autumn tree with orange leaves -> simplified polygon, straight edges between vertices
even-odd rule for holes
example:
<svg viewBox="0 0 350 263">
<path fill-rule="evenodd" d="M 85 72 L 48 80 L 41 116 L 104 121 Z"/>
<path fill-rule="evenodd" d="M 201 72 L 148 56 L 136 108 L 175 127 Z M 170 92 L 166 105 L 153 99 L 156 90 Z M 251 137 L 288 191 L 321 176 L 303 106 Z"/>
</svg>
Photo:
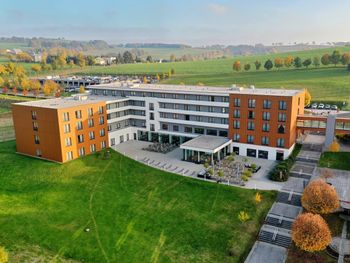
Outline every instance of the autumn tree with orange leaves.
<svg viewBox="0 0 350 263">
<path fill-rule="evenodd" d="M 292 229 L 292 240 L 295 242 L 296 246 L 303 250 L 310 252 L 322 251 L 331 243 L 332 239 L 331 232 L 326 222 L 320 215 L 309 213 L 303 213 L 296 218 L 293 224 Z"/>
<path fill-rule="evenodd" d="M 284 61 L 284 59 L 282 58 L 277 57 L 279 58 L 275 58 L 274 63 L 275 67 L 278 69 L 282 67 L 283 67 Z"/>
<path fill-rule="evenodd" d="M 290 56 L 287 56 L 284 60 L 284 66 L 288 68 L 292 66 L 294 59 L 293 57 L 289 55 Z"/>
<path fill-rule="evenodd" d="M 238 71 L 242 70 L 241 69 L 241 62 L 238 60 L 234 62 L 233 65 L 233 70 Z"/>
<path fill-rule="evenodd" d="M 315 180 L 308 184 L 304 191 L 301 199 L 302 205 L 306 210 L 313 213 L 322 214 L 326 214 L 334 212 L 339 206 L 339 198 L 337 193 L 334 187 L 328 184 L 322 179 L 317 179 L 319 180 Z"/>
</svg>

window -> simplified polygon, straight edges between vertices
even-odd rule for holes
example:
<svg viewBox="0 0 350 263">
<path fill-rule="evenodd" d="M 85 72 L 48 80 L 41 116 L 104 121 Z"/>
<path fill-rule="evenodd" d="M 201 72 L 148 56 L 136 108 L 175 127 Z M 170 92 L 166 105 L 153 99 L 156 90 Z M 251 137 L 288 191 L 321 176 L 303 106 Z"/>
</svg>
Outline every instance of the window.
<svg viewBox="0 0 350 263">
<path fill-rule="evenodd" d="M 255 125 L 254 122 L 250 121 L 248 123 L 247 129 L 250 130 L 254 130 L 255 129 Z"/>
<path fill-rule="evenodd" d="M 194 133 L 199 134 L 204 134 L 204 128 L 200 128 L 196 127 L 198 128 L 194 128 Z"/>
<path fill-rule="evenodd" d="M 265 132 L 269 132 L 270 128 L 270 125 L 267 123 L 263 123 L 262 128 L 263 131 Z"/>
<path fill-rule="evenodd" d="M 98 108 L 98 112 L 99 114 L 103 114 L 104 112 L 103 106 L 99 106 Z"/>
<path fill-rule="evenodd" d="M 32 124 L 33 124 L 33 129 L 34 131 L 38 131 L 38 124 L 35 120 Z"/>
<path fill-rule="evenodd" d="M 223 107 L 221 109 L 222 114 L 223 113 L 228 113 L 229 110 L 227 109 L 229 108 Z"/>
<path fill-rule="evenodd" d="M 286 114 L 284 113 L 278 113 L 278 121 L 281 122 L 285 122 L 286 120 Z"/>
<path fill-rule="evenodd" d="M 270 112 L 263 112 L 263 120 L 269 121 L 270 119 Z"/>
<path fill-rule="evenodd" d="M 210 101 L 214 102 L 215 101 L 215 97 L 214 96 L 210 96 L 209 99 Z"/>
<path fill-rule="evenodd" d="M 277 141 L 277 147 L 284 147 L 285 143 L 284 139 L 282 138 L 278 138 Z"/>
<path fill-rule="evenodd" d="M 207 129 L 207 135 L 210 135 L 217 136 L 217 130 L 209 129 Z"/>
<path fill-rule="evenodd" d="M 190 120 L 190 115 L 185 115 L 185 120 L 188 121 Z"/>
<path fill-rule="evenodd" d="M 287 105 L 286 101 L 279 101 L 279 110 L 286 110 L 287 109 Z"/>
<path fill-rule="evenodd" d="M 42 152 L 41 149 L 36 149 L 36 156 L 41 157 L 42 156 Z"/>
<path fill-rule="evenodd" d="M 168 130 L 168 124 L 162 124 L 162 130 Z"/>
<path fill-rule="evenodd" d="M 101 149 L 105 149 L 106 147 L 106 143 L 107 142 L 103 141 L 101 143 Z"/>
<path fill-rule="evenodd" d="M 255 108 L 256 100 L 254 99 L 248 99 L 248 108 Z"/>
<path fill-rule="evenodd" d="M 37 115 L 36 111 L 31 111 L 31 115 L 33 120 L 36 120 L 37 119 Z"/>
<path fill-rule="evenodd" d="M 235 129 L 239 129 L 240 127 L 240 121 L 236 120 L 234 120 L 233 125 L 234 130 Z"/>
<path fill-rule="evenodd" d="M 69 121 L 69 113 L 68 112 L 64 112 L 63 115 L 63 120 L 65 121 Z"/>
<path fill-rule="evenodd" d="M 65 139 L 65 145 L 67 146 L 71 146 L 72 145 L 72 141 L 70 137 L 66 138 Z"/>
<path fill-rule="evenodd" d="M 35 144 L 40 144 L 40 140 L 38 135 L 34 135 L 34 138 Z"/>
<path fill-rule="evenodd" d="M 255 115 L 254 111 L 248 111 L 248 119 L 254 119 L 255 117 Z"/>
<path fill-rule="evenodd" d="M 95 139 L 95 136 L 94 131 L 90 131 L 89 134 L 89 139 L 91 140 Z"/>
<path fill-rule="evenodd" d="M 298 105 L 300 105 L 300 97 L 298 97 Z"/>
<path fill-rule="evenodd" d="M 91 153 L 96 152 L 96 145 L 95 144 L 91 144 L 90 147 L 90 151 Z"/>
<path fill-rule="evenodd" d="M 263 136 L 262 139 L 261 144 L 264 145 L 268 145 L 269 143 L 269 138 L 267 136 Z"/>
<path fill-rule="evenodd" d="M 234 98 L 234 106 L 236 107 L 240 107 L 241 103 L 241 102 L 239 98 Z"/>
<path fill-rule="evenodd" d="M 150 112 L 150 120 L 154 120 L 154 113 L 152 112 Z"/>
<path fill-rule="evenodd" d="M 179 131 L 179 126 L 177 125 L 173 125 L 173 131 L 179 132 L 177 131 Z"/>
<path fill-rule="evenodd" d="M 154 103 L 149 103 L 149 110 L 154 110 Z"/>
<path fill-rule="evenodd" d="M 247 152 L 247 156 L 252 157 L 254 157 L 255 159 L 256 155 L 256 150 L 254 149 L 249 149 L 248 147 Z"/>
<path fill-rule="evenodd" d="M 210 106 L 209 107 L 208 111 L 210 112 L 214 112 L 214 107 Z"/>
<path fill-rule="evenodd" d="M 100 135 L 101 137 L 105 136 L 105 129 L 104 128 L 100 130 Z"/>
<path fill-rule="evenodd" d="M 88 127 L 94 127 L 94 120 L 92 119 L 88 119 Z"/>
<path fill-rule="evenodd" d="M 85 149 L 86 148 L 82 147 L 80 148 L 79 149 L 79 156 L 84 156 L 85 154 Z"/>
<path fill-rule="evenodd" d="M 113 146 L 115 145 L 115 138 L 112 138 L 110 141 L 110 145 Z"/>
<path fill-rule="evenodd" d="M 271 107 L 271 101 L 269 100 L 264 100 L 263 103 L 263 108 L 266 109 L 270 109 Z"/>
<path fill-rule="evenodd" d="M 79 143 L 85 142 L 84 141 L 84 136 L 82 134 L 77 136 L 78 142 Z"/>
<path fill-rule="evenodd" d="M 74 152 L 70 151 L 66 153 L 67 159 L 68 160 L 72 160 L 73 158 L 73 153 Z"/>
<path fill-rule="evenodd" d="M 233 141 L 235 142 L 239 142 L 240 140 L 240 134 L 236 134 L 236 132 L 233 136 Z"/>
<path fill-rule="evenodd" d="M 91 116 L 89 117 L 93 116 L 93 108 L 88 108 L 88 116 Z M 109 104 L 109 106 L 110 106 L 110 105 Z"/>
<path fill-rule="evenodd" d="M 233 114 L 234 118 L 240 118 L 240 110 L 238 109 L 234 109 L 234 113 Z"/>
<path fill-rule="evenodd" d="M 154 124 L 150 124 L 150 131 L 155 131 L 155 125 Z"/>
<path fill-rule="evenodd" d="M 248 135 L 247 138 L 247 143 L 254 143 L 254 136 L 252 135 Z"/>
<path fill-rule="evenodd" d="M 76 123 L 77 130 L 82 130 L 83 128 L 83 126 L 82 121 L 80 121 Z"/>
<path fill-rule="evenodd" d="M 214 123 L 214 120 L 216 120 L 212 117 L 208 117 L 208 122 L 210 123 Z"/>
<path fill-rule="evenodd" d="M 192 133 L 192 127 L 185 127 L 184 129 L 185 133 Z"/>
<path fill-rule="evenodd" d="M 78 119 L 82 118 L 81 111 L 82 110 L 77 110 L 79 111 L 75 111 L 75 117 Z"/>
<path fill-rule="evenodd" d="M 118 138 L 120 139 L 120 143 L 123 143 L 124 141 L 124 135 L 122 135 Z"/>
<path fill-rule="evenodd" d="M 70 131 L 70 124 L 65 124 L 64 127 L 64 133 L 69 133 Z"/>
<path fill-rule="evenodd" d="M 104 116 L 100 116 L 99 119 L 99 123 L 100 125 L 104 124 Z"/>
<path fill-rule="evenodd" d="M 278 128 L 278 133 L 283 134 L 285 133 L 285 125 L 279 125 Z"/>
</svg>

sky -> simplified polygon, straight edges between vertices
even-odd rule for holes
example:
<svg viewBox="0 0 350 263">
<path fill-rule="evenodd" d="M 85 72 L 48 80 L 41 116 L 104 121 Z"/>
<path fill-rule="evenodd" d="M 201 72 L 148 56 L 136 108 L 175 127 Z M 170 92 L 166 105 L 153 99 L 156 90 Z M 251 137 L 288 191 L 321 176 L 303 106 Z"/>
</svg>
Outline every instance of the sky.
<svg viewBox="0 0 350 263">
<path fill-rule="evenodd" d="M 338 41 L 350 41 L 350 0 L 344 0 L 199 0 L 88 0 L 1 0 L 0 17 L 0 36 L 9 37 L 13 36 L 63 38 L 75 40 L 84 40 L 101 39 L 113 44 L 124 43 L 179 43 L 197 46 L 217 44 L 228 45 L 264 43 L 269 44 L 279 42 L 286 44 L 297 42 L 310 42 L 315 41 L 319 43 Z"/>
</svg>

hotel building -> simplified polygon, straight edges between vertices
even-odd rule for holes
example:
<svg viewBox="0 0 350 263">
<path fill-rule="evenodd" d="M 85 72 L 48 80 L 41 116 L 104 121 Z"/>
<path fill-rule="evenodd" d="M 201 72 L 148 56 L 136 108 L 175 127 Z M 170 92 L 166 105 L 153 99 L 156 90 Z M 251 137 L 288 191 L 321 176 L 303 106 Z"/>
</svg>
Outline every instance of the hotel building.
<svg viewBox="0 0 350 263">
<path fill-rule="evenodd" d="M 183 150 L 183 159 L 197 162 L 201 160 L 203 155 L 209 155 L 216 160 L 233 151 L 240 155 L 273 160 L 279 160 L 286 159 L 293 149 L 297 135 L 297 116 L 304 113 L 304 91 L 298 90 L 264 89 L 229 87 L 188 86 L 178 85 L 128 84 L 116 82 L 107 84 L 89 86 L 90 95 L 78 95 L 74 98 L 66 98 L 20 103 L 15 104 L 13 108 L 18 152 L 62 162 L 90 153 L 91 143 L 97 147 L 92 150 L 99 150 L 104 147 L 111 146 L 130 140 L 137 140 L 178 144 Z M 72 145 L 66 146 L 65 141 L 67 137 L 64 132 L 64 112 L 69 112 L 70 118 Z M 76 116 L 76 110 L 81 111 L 82 129 L 77 129 L 79 120 Z M 78 136 L 82 134 L 87 138 L 83 143 L 79 143 Z M 88 123 L 92 117 L 96 126 L 90 127 Z M 93 130 L 95 134 L 94 139 L 90 140 L 88 135 Z M 36 142 L 35 134 L 39 136 L 40 142 L 40 148 Z M 99 120 L 102 116 L 106 120 L 102 125 Z M 93 109 L 93 116 L 89 116 L 89 108 Z M 37 132 L 33 127 L 36 121 L 38 126 Z M 34 111 L 37 119 L 31 119 Z M 101 133 L 101 129 L 106 129 L 105 135 Z"/>
</svg>

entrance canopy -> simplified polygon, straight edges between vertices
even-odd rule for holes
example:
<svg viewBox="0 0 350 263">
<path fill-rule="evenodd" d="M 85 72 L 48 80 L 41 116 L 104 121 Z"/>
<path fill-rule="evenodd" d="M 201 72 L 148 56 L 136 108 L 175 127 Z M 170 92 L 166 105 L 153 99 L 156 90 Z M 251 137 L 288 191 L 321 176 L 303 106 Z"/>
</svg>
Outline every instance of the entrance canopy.
<svg viewBox="0 0 350 263">
<path fill-rule="evenodd" d="M 230 145 L 231 141 L 230 139 L 223 137 L 207 135 L 202 135 L 195 138 L 180 145 L 181 150 L 182 149 L 195 151 L 207 153 L 214 153 L 218 152 L 222 149 L 229 145 Z"/>
</svg>

